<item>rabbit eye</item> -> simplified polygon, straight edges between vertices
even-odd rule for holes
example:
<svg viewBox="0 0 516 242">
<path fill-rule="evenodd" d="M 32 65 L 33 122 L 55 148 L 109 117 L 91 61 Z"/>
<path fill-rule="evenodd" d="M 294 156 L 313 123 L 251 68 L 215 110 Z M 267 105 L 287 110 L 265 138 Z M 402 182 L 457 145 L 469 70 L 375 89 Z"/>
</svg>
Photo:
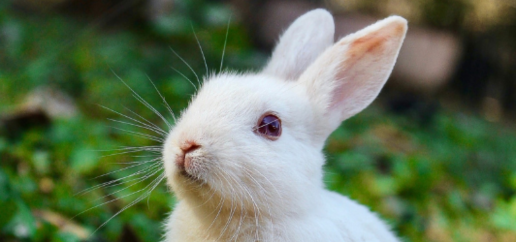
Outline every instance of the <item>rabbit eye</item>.
<svg viewBox="0 0 516 242">
<path fill-rule="evenodd" d="M 258 125 L 255 130 L 258 134 L 262 135 L 266 138 L 270 140 L 277 140 L 281 134 L 281 121 L 276 115 L 268 113 L 268 114 L 263 115 L 259 120 Z"/>
</svg>

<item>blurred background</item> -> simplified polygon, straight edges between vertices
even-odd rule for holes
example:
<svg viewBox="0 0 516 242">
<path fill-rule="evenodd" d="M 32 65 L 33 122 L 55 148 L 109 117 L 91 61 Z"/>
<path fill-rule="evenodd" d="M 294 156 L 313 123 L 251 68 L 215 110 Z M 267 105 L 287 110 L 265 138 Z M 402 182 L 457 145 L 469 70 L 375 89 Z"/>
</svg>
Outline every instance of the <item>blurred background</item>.
<svg viewBox="0 0 516 242">
<path fill-rule="evenodd" d="M 388 221 L 403 241 L 516 241 L 516 27 L 516 0 L 283 0 L 227 0 L 1 0 L 0 8 L 0 241 L 159 241 L 163 233 L 162 222 L 175 202 L 164 183 L 154 186 L 161 172 L 152 160 L 158 154 L 160 142 L 144 129 L 129 124 L 153 123 L 165 129 L 164 122 L 131 93 L 131 88 L 161 113 L 168 113 L 153 85 L 162 93 L 176 115 L 186 106 L 195 89 L 187 78 L 197 85 L 196 76 L 205 76 L 203 53 L 210 73 L 218 73 L 225 46 L 223 69 L 258 71 L 265 63 L 278 36 L 296 17 L 313 8 L 322 7 L 329 9 L 335 16 L 337 37 L 342 37 L 389 15 L 401 15 L 409 20 L 409 32 L 392 76 L 379 98 L 367 110 L 343 123 L 327 142 L 326 184 L 331 189 L 346 195 L 370 207 Z M 132 147 L 151 146 L 150 152 Z"/>
</svg>

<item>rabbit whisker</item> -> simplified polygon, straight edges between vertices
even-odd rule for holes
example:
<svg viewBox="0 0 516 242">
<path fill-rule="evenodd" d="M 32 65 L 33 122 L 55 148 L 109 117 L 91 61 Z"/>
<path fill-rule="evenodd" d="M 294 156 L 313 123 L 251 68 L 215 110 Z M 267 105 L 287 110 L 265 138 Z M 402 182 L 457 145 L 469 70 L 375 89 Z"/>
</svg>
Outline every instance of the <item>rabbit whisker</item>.
<svg viewBox="0 0 516 242">
<path fill-rule="evenodd" d="M 252 175 L 249 171 L 245 171 L 248 175 L 261 190 L 264 194 L 263 198 L 265 199 L 265 203 L 267 206 L 268 211 L 270 220 L 271 228 L 271 233 L 274 233 L 275 228 L 274 227 L 274 215 L 273 217 L 270 201 L 272 196 L 270 194 Z M 282 198 L 279 192 L 275 186 L 271 183 L 269 179 L 262 174 L 256 169 L 252 169 L 256 172 L 265 178 L 267 182 L 269 182 L 271 186 L 280 197 L 278 198 Z M 281 204 L 283 205 L 284 203 L 283 199 L 279 199 L 281 200 Z"/>
<path fill-rule="evenodd" d="M 164 138 L 157 137 L 157 136 L 146 134 L 140 132 L 132 131 L 115 127 L 111 126 L 107 126 L 117 130 L 122 131 L 128 133 L 133 136 L 138 137 L 144 138 L 150 140 L 162 143 L 165 141 Z"/>
<path fill-rule="evenodd" d="M 162 100 L 163 104 L 167 109 L 172 117 L 174 121 L 174 123 L 177 123 L 177 120 L 175 115 L 172 109 L 168 103 L 165 98 L 161 93 L 149 76 L 147 76 L 149 81 L 153 86 L 158 94 Z"/>
<path fill-rule="evenodd" d="M 114 192 L 108 194 L 97 199 L 95 200 L 98 200 L 103 199 L 116 194 L 123 191 L 128 189 L 140 183 L 140 182 L 144 181 L 153 176 L 159 172 L 163 170 L 164 169 L 160 167 L 158 168 L 153 168 L 155 169 L 154 171 L 150 170 L 147 172 L 151 174 L 147 174 L 142 177 L 136 178 L 135 178 L 125 181 L 119 184 L 122 184 L 136 180 L 136 182 L 130 185 L 120 189 Z M 110 185 L 113 186 L 115 185 Z M 108 187 L 110 186 L 105 186 Z"/>
<path fill-rule="evenodd" d="M 136 153 L 141 152 L 145 152 L 145 151 L 150 153 L 154 153 L 156 154 L 152 156 L 155 157 L 157 156 L 160 157 L 159 152 L 158 150 L 136 149 L 132 149 L 134 150 L 129 150 L 122 152 L 115 153 L 107 155 L 104 155 L 100 157 L 102 158 L 119 155 L 126 154 Z M 132 156 L 135 157 L 145 157 L 143 156 Z M 118 164 L 122 164 L 124 163 L 120 163 Z M 125 163 L 128 164 L 130 163 Z"/>
<path fill-rule="evenodd" d="M 278 120 L 279 119 L 275 119 L 265 124 L 254 128 L 253 131 L 257 131 L 257 130 L 270 124 Z"/>
<path fill-rule="evenodd" d="M 169 123 L 169 121 L 164 118 L 164 116 L 151 105 L 137 94 L 133 94 L 132 96 L 141 103 L 145 106 L 150 110 L 156 114 L 156 115 L 161 118 L 170 130 L 173 126 Z"/>
<path fill-rule="evenodd" d="M 228 219 L 225 225 L 218 238 L 217 237 L 217 242 L 221 238 L 227 229 L 232 220 L 232 219 L 237 208 L 235 207 L 234 206 L 235 197 L 234 197 L 236 193 L 234 188 L 231 182 L 227 181 L 230 186 L 232 191 L 231 194 L 231 203 L 230 214 Z M 229 175 L 228 174 L 228 178 L 236 183 L 233 184 L 238 184 L 238 182 Z"/>
<path fill-rule="evenodd" d="M 165 131 L 155 124 L 146 119 L 140 115 L 129 108 L 124 106 L 123 105 L 124 109 L 125 109 L 133 114 L 144 121 L 147 125 L 155 129 L 161 131 L 161 133 L 164 133 L 168 135 L 168 132 Z"/>
<path fill-rule="evenodd" d="M 234 236 L 234 240 L 237 241 L 243 222 L 247 217 L 247 210 L 244 203 L 245 201 L 245 199 L 241 199 L 240 198 L 241 206 L 241 212 L 239 222 L 237 229 L 234 234 L 230 239 L 232 241 Z M 259 210 L 257 205 L 254 201 L 252 197 L 253 196 L 250 196 L 252 201 L 253 201 L 253 210 L 255 214 L 255 219 L 259 218 L 256 215 L 257 208 L 258 210 L 258 216 L 259 214 Z M 240 183 L 239 183 L 234 179 L 233 179 L 237 185 L 238 186 L 243 190 L 246 190 L 248 193 L 248 190 Z M 258 224 L 256 229 L 258 229 Z M 244 195 L 243 193 L 244 197 L 245 198 L 245 194 Z M 256 204 L 256 208 L 255 206 Z"/>
<path fill-rule="evenodd" d="M 141 125 L 135 124 L 128 122 L 123 121 L 109 118 L 106 118 L 111 121 L 120 123 L 133 126 L 136 127 L 142 128 L 147 130 L 152 131 L 164 137 L 168 134 L 161 131 L 151 128 L 146 127 Z"/>
<path fill-rule="evenodd" d="M 101 158 L 118 155 L 132 153 L 143 152 L 145 151 L 149 153 L 153 153 L 157 155 L 151 155 L 153 156 L 151 157 L 155 157 L 158 155 L 161 155 L 161 147 L 157 146 L 143 146 L 139 147 L 129 147 L 116 149 L 104 150 L 93 150 L 96 151 L 101 152 L 105 152 L 122 151 L 117 153 L 106 155 L 101 156 Z M 145 156 L 131 156 L 134 157 L 147 157 Z"/>
<path fill-rule="evenodd" d="M 151 105 L 136 92 L 119 76 L 111 69 L 112 73 L 133 93 L 133 97 L 150 110 L 154 112 L 158 117 L 160 117 L 169 128 L 169 129 L 172 128 L 171 124 Z"/>
<path fill-rule="evenodd" d="M 210 190 L 213 190 L 213 192 L 211 196 L 208 200 L 204 201 L 206 202 L 204 203 L 199 206 L 196 207 L 199 207 L 205 204 L 213 198 L 214 194 L 215 194 L 218 192 L 214 189 L 210 188 Z M 217 210 L 213 210 L 211 213 L 207 214 L 204 218 L 205 219 L 212 215 Z M 215 207 L 217 208 L 221 205 L 220 201 L 219 204 Z M 220 179 L 220 177 L 219 176 L 215 174 L 218 179 Z M 222 196 L 221 197 L 222 199 Z"/>
<path fill-rule="evenodd" d="M 151 124 L 151 125 L 146 124 L 140 121 L 126 115 L 112 109 L 102 105 L 98 105 L 101 107 L 107 110 L 117 114 L 121 116 L 136 122 L 140 124 L 149 128 L 149 129 L 158 130 L 161 132 L 166 133 L 166 132 L 161 129 L 157 126 L 153 124 L 145 119 L 143 120 L 145 120 Z M 132 112 L 134 113 L 133 111 L 127 108 L 125 108 Z"/>
<path fill-rule="evenodd" d="M 258 233 L 260 225 L 259 224 L 259 217 L 261 213 L 259 208 L 252 195 L 246 187 L 245 185 L 241 185 L 241 187 L 248 195 L 252 202 L 254 214 L 256 229 L 255 227 L 255 232 L 256 240 L 259 241 L 259 237 Z"/>
<path fill-rule="evenodd" d="M 150 191 L 148 191 L 144 193 L 132 202 L 125 206 L 119 211 L 112 216 L 106 221 L 97 228 L 93 233 L 93 234 L 105 225 L 111 220 L 118 215 L 130 207 L 144 199 L 152 193 L 152 192 L 162 181 L 165 177 L 163 173 L 161 175 L 154 180 L 148 185 L 143 189 L 147 189 L 150 185 L 151 186 Z"/>
<path fill-rule="evenodd" d="M 202 56 L 204 63 L 206 71 L 206 75 L 208 75 L 209 72 L 207 62 L 201 45 L 197 36 L 193 27 L 192 23 L 190 23 L 191 28 L 199 48 L 202 55 Z"/>
<path fill-rule="evenodd" d="M 180 191 L 187 192 L 193 191 L 196 190 L 201 190 L 199 189 L 203 188 L 204 182 L 200 180 L 184 179 L 182 181 L 183 184 L 188 184 L 183 186 L 184 187 L 191 187 L 190 189 L 186 190 L 187 189 L 183 189 Z M 198 183 L 201 182 L 201 184 Z"/>
<path fill-rule="evenodd" d="M 240 202 L 240 213 L 238 225 L 236 230 L 233 235 L 230 239 L 230 241 L 237 241 L 241 228 L 244 216 L 243 215 L 247 213 L 245 209 L 244 208 L 243 210 L 244 206 L 243 200 L 238 197 L 238 199 Z"/>
<path fill-rule="evenodd" d="M 148 194 L 147 197 L 147 206 L 149 210 L 150 208 L 149 201 L 152 193 L 155 189 L 157 186 L 158 185 L 160 184 L 162 180 L 166 178 L 166 176 L 163 171 L 162 175 L 161 173 L 162 178 L 160 180 L 157 184 L 157 185 L 152 188 L 151 189 Z M 164 170 L 163 166 L 160 170 Z"/>
<path fill-rule="evenodd" d="M 222 72 L 222 70 L 224 59 L 226 47 L 228 38 L 229 30 L 230 25 L 231 17 L 229 17 L 227 26 L 225 39 L 224 44 L 221 60 L 221 62 L 219 72 Z"/>
<path fill-rule="evenodd" d="M 152 176 L 157 172 L 161 170 L 162 169 L 157 169 L 154 166 L 155 172 L 149 175 L 148 173 L 152 173 L 152 169 L 148 169 L 144 172 L 148 175 L 145 175 L 134 178 L 127 180 L 126 180 L 129 176 L 124 177 L 118 180 L 117 178 L 117 182 L 113 184 L 106 184 L 100 187 L 105 188 L 107 188 L 116 186 L 124 184 L 131 182 L 136 181 L 135 185 L 136 184 L 147 179 Z M 103 196 L 106 197 L 108 196 Z"/>
<path fill-rule="evenodd" d="M 122 168 L 121 168 L 117 170 L 106 173 L 93 178 L 94 179 L 95 179 L 106 176 L 112 174 L 120 172 L 126 170 L 143 165 L 145 164 L 157 162 L 157 161 L 161 160 L 161 157 L 159 157 L 146 161 L 142 161 L 138 162 L 135 164 Z M 159 163 L 155 163 L 157 164 L 153 164 L 153 166 L 158 165 L 162 165 Z"/>
<path fill-rule="evenodd" d="M 264 175 L 257 169 L 252 169 L 253 172 L 255 172 L 266 180 L 271 186 L 275 191 L 279 198 L 281 198 L 280 200 L 283 206 L 284 202 L 285 201 L 283 201 L 281 193 L 277 190 L 276 186 Z"/>
<path fill-rule="evenodd" d="M 91 210 L 96 208 L 110 203 L 121 199 L 124 198 L 128 197 L 141 192 L 142 191 L 146 190 L 152 183 L 143 188 L 134 192 L 124 195 L 120 197 L 114 198 L 112 199 L 97 205 L 90 208 L 76 215 L 69 219 L 71 220 Z M 102 227 L 105 223 L 101 226 Z"/>
<path fill-rule="evenodd" d="M 263 193 L 263 197 L 267 206 L 268 210 L 269 217 L 272 218 L 273 216 L 269 201 L 270 196 L 271 197 L 267 191 L 252 175 L 252 174 L 245 170 L 244 171 L 252 181 Z"/>
<path fill-rule="evenodd" d="M 123 180 L 126 179 L 130 177 L 136 176 L 149 171 L 149 170 L 154 168 L 160 166 L 160 164 L 154 164 L 147 167 L 132 174 L 124 177 L 109 181 L 96 185 L 92 187 L 79 192 L 75 195 L 75 196 L 84 194 L 102 187 L 110 187 L 119 185 L 132 181 L 133 179 L 126 181 Z"/>
<path fill-rule="evenodd" d="M 181 72 L 175 68 L 171 66 L 170 67 L 170 68 L 177 72 L 179 74 L 184 78 L 192 85 L 196 92 L 198 91 L 197 86 L 185 75 Z"/>
<path fill-rule="evenodd" d="M 213 225 L 217 219 L 221 212 L 223 207 L 224 201 L 225 201 L 224 196 L 221 196 L 221 201 L 220 201 L 218 206 L 216 207 L 219 208 L 217 213 L 215 217 L 210 225 L 207 229 L 208 232 Z M 204 238 L 207 240 L 208 240 L 208 238 Z"/>
<path fill-rule="evenodd" d="M 162 155 L 157 151 L 151 152 L 153 151 L 150 151 L 148 152 L 155 153 L 157 154 L 140 155 L 129 156 L 132 158 L 152 158 L 161 157 Z M 113 164 L 132 164 L 137 163 L 139 162 L 116 162 Z"/>
<path fill-rule="evenodd" d="M 111 149 L 98 149 L 94 151 L 106 152 L 119 151 L 131 150 L 146 151 L 161 151 L 162 146 L 118 146 L 121 148 Z"/>
<path fill-rule="evenodd" d="M 239 215 L 240 213 L 238 225 L 236 230 L 234 232 L 233 230 L 233 234 L 229 239 L 229 241 L 233 241 L 235 238 L 235 241 L 238 237 L 238 234 L 240 231 L 241 226 L 242 222 L 242 215 L 243 215 L 245 210 L 244 207 L 243 198 L 242 200 L 239 194 L 241 193 L 235 193 L 236 201 L 240 201 L 239 205 L 235 205 L 238 206 L 235 208 L 239 208 Z M 238 187 L 241 186 L 237 183 L 234 184 Z"/>
<path fill-rule="evenodd" d="M 169 46 L 170 50 L 187 66 L 192 72 L 195 76 L 200 87 L 201 83 L 199 77 L 197 74 L 189 64 L 176 52 L 173 48 Z"/>
</svg>

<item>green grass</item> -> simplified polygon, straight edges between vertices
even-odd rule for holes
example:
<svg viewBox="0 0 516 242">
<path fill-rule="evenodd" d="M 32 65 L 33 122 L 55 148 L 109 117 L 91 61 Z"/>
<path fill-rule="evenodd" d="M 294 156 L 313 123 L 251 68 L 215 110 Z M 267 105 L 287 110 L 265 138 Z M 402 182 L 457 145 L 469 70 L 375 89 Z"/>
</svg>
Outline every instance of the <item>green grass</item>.
<svg viewBox="0 0 516 242">
<path fill-rule="evenodd" d="M 106 118 L 124 119 L 100 105 L 128 114 L 124 107 L 129 107 L 143 117 L 164 127 L 161 120 L 132 96 L 130 91 L 115 75 L 119 76 L 149 102 L 161 111 L 166 112 L 148 77 L 153 81 L 177 113 L 186 106 L 194 88 L 180 75 L 169 67 L 174 66 L 195 82 L 195 76 L 169 49 L 170 45 L 199 73 L 204 73 L 204 64 L 190 26 L 190 21 L 196 31 L 210 67 L 218 71 L 226 32 L 228 9 L 217 5 L 182 6 L 181 13 L 143 26 L 99 28 L 86 28 L 88 22 L 57 15 L 27 15 L 15 12 L 4 3 L 0 3 L 0 114 L 10 113 L 23 102 L 25 96 L 38 86 L 48 86 L 62 90 L 72 96 L 78 107 L 78 114 L 72 118 L 52 120 L 49 126 L 29 128 L 8 137 L 5 128 L 0 133 L 0 241 L 78 241 L 82 232 L 95 232 L 90 240 L 118 241 L 133 234 L 139 241 L 158 241 L 163 232 L 161 224 L 175 201 L 164 184 L 157 187 L 150 197 L 123 212 L 96 231 L 98 227 L 138 196 L 125 196 L 146 187 L 151 180 L 133 185 L 120 192 L 104 197 L 121 186 L 94 190 L 85 194 L 76 194 L 104 182 L 130 175 L 139 170 L 134 168 L 97 177 L 127 166 L 119 163 L 135 160 L 128 154 L 105 156 L 116 152 L 111 150 L 121 146 L 157 145 L 152 141 L 129 135 L 116 129 L 139 130 Z M 326 151 L 328 159 L 325 181 L 329 188 L 347 195 L 367 205 L 382 215 L 406 241 L 516 241 L 516 130 L 490 123 L 473 115 L 440 110 L 428 125 L 420 125 L 416 120 L 387 112 L 377 104 L 344 123 L 328 140 Z M 237 23 L 231 23 L 224 66 L 239 70 L 259 67 L 265 60 L 262 54 L 253 49 L 245 29 Z M 51 218 L 60 218 L 65 226 L 56 226 Z M 121 199 L 107 205 L 102 203 L 117 198 Z"/>
</svg>

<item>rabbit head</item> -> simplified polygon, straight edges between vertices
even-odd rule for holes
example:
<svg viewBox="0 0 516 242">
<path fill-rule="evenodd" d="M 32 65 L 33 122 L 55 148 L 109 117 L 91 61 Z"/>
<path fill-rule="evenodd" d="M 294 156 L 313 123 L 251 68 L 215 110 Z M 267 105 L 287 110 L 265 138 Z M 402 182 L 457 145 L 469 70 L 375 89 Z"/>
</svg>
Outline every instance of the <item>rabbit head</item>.
<svg viewBox="0 0 516 242">
<path fill-rule="evenodd" d="M 260 210 L 263 216 L 272 216 L 317 207 L 316 194 L 324 187 L 322 182 L 324 158 L 322 150 L 325 141 L 331 132 L 344 120 L 363 110 L 375 99 L 391 72 L 407 29 L 407 21 L 400 17 L 389 17 L 342 39 L 334 44 L 334 23 L 331 15 L 326 10 L 313 10 L 297 19 L 281 37 L 268 64 L 260 73 L 252 74 L 224 73 L 208 77 L 179 120 L 165 142 L 163 152 L 166 173 L 169 185 L 179 198 L 195 206 L 247 210 L 253 211 Z"/>
</svg>

